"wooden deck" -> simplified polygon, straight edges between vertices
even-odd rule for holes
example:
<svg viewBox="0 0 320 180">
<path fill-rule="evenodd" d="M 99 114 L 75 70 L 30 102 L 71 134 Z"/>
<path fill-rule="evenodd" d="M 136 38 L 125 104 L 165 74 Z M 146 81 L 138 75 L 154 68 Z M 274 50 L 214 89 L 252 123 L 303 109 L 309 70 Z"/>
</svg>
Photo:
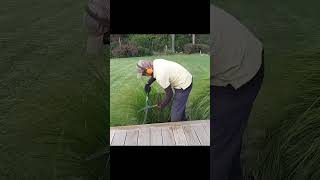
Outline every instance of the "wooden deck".
<svg viewBox="0 0 320 180">
<path fill-rule="evenodd" d="M 126 126 L 110 127 L 110 142 L 111 146 L 210 146 L 210 124 L 209 120 L 197 120 L 195 121 L 172 122 L 166 123 L 149 124 L 143 125 Z"/>
</svg>

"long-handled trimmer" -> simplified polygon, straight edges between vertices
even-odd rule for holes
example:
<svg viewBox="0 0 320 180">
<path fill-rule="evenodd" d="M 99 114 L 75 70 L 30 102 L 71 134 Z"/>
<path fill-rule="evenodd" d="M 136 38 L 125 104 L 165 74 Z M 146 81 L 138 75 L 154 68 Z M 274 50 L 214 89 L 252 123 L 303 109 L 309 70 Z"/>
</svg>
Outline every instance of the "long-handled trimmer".
<svg viewBox="0 0 320 180">
<path fill-rule="evenodd" d="M 149 109 L 151 109 L 157 106 L 158 105 L 148 105 L 150 104 L 149 101 L 149 94 L 148 92 L 146 96 L 145 107 L 139 110 L 138 112 L 144 111 L 145 113 L 143 124 L 145 124 L 145 120 L 146 121 Z"/>
</svg>

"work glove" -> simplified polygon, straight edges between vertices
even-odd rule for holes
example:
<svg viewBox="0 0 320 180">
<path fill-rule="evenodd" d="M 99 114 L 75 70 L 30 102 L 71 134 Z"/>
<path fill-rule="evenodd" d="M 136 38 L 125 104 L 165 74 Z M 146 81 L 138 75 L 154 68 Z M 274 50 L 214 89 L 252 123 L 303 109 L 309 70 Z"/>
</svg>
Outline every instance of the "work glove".
<svg viewBox="0 0 320 180">
<path fill-rule="evenodd" d="M 144 88 L 144 89 L 147 94 L 150 93 L 151 89 L 151 88 L 150 84 L 146 84 Z"/>
</svg>

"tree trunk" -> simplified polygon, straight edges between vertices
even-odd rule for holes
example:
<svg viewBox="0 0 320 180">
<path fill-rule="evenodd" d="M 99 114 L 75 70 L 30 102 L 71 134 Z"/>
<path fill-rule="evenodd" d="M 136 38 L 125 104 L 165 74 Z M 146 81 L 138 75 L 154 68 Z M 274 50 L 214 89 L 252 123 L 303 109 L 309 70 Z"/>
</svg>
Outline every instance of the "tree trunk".
<svg viewBox="0 0 320 180">
<path fill-rule="evenodd" d="M 119 45 L 120 49 L 122 44 L 121 40 L 121 36 L 120 35 L 118 39 Z"/>
<path fill-rule="evenodd" d="M 194 46 L 195 42 L 195 34 L 192 34 L 192 43 Z"/>
<path fill-rule="evenodd" d="M 171 36 L 172 42 L 172 46 L 171 47 L 173 52 L 175 52 L 175 34 L 172 34 Z"/>
</svg>

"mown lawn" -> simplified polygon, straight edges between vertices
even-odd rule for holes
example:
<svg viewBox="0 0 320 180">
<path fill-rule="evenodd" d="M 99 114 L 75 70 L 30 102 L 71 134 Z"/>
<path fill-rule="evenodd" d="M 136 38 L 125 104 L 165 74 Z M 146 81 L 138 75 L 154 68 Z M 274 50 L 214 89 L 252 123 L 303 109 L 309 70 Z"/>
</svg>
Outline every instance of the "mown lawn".
<svg viewBox="0 0 320 180">
<path fill-rule="evenodd" d="M 145 77 L 141 79 L 137 79 L 136 63 L 141 59 L 152 60 L 158 58 L 162 58 L 178 62 L 189 70 L 193 76 L 193 88 L 189 98 L 187 113 L 191 116 L 192 119 L 207 119 L 209 116 L 202 117 L 194 112 L 195 110 L 190 107 L 194 107 L 199 96 L 208 98 L 203 106 L 209 111 L 209 91 L 210 57 L 207 55 L 194 55 L 180 55 L 144 57 L 139 57 L 115 59 L 111 59 L 110 66 L 110 108 L 110 122 L 111 126 L 125 125 L 136 124 L 140 124 L 142 116 L 137 114 L 137 110 L 144 107 L 145 96 L 143 87 L 148 79 Z M 156 94 L 157 92 L 164 93 L 163 89 L 155 82 L 152 88 L 158 91 L 152 91 L 151 94 Z M 156 103 L 155 96 L 152 100 L 154 105 Z M 162 122 L 169 119 L 158 119 Z M 160 116 L 158 118 L 164 118 L 166 117 Z"/>
</svg>

